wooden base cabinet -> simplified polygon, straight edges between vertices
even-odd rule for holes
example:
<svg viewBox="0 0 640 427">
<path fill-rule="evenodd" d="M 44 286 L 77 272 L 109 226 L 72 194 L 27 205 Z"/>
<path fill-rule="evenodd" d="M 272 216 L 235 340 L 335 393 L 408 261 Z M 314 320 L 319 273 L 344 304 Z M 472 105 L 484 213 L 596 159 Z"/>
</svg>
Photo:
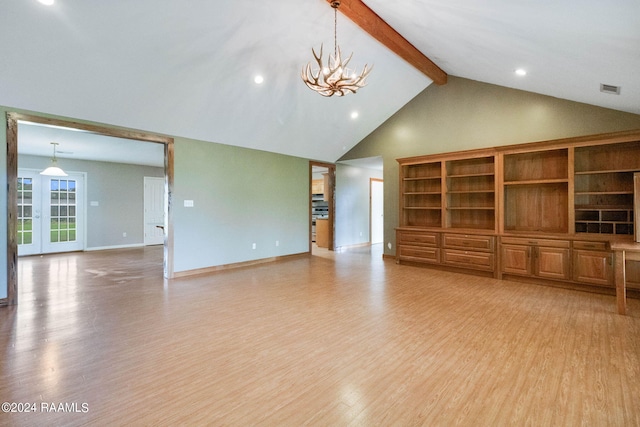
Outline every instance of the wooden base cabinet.
<svg viewBox="0 0 640 427">
<path fill-rule="evenodd" d="M 397 229 L 397 243 L 398 247 L 396 259 L 398 263 L 403 262 L 422 263 L 468 270 L 478 270 L 488 272 L 495 272 L 495 236 L 432 232 L 416 229 Z"/>
<path fill-rule="evenodd" d="M 573 241 L 573 280 L 578 282 L 603 286 L 613 287 L 613 255 L 611 251 L 607 250 L 607 246 L 606 242 L 593 242 Z"/>
<path fill-rule="evenodd" d="M 501 242 L 501 251 L 502 273 L 536 277 L 554 280 L 571 280 L 571 274 L 570 241 L 564 240 L 538 239 L 502 237 Z"/>
<path fill-rule="evenodd" d="M 433 264 L 440 264 L 440 233 L 431 232 L 420 230 L 398 230 L 396 234 L 397 248 L 397 253 L 396 258 L 397 262 L 404 261 Z"/>
<path fill-rule="evenodd" d="M 479 270 L 491 271 L 495 271 L 495 257 L 494 253 L 495 241 L 495 236 L 478 235 L 458 234 L 447 233 L 443 235 L 443 241 L 442 264 L 454 267 Z"/>
<path fill-rule="evenodd" d="M 328 248 L 329 242 L 329 223 L 328 219 L 324 219 L 318 218 L 316 221 L 316 243 L 319 248 Z"/>
</svg>

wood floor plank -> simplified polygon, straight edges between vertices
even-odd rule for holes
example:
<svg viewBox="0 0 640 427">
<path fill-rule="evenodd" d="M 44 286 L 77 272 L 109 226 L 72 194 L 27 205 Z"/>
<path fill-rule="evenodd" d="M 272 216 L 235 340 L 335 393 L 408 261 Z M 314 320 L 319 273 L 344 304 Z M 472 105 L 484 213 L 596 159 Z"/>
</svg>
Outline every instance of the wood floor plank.
<svg viewBox="0 0 640 427">
<path fill-rule="evenodd" d="M 640 300 L 629 299 L 628 316 L 616 315 L 615 297 L 398 265 L 365 248 L 295 259 L 167 281 L 162 278 L 162 248 L 152 247 L 90 253 L 61 254 L 19 259 L 20 306 L 0 308 L 0 343 L 2 347 L 0 401 L 37 404 L 38 413 L 0 413 L 0 425 L 275 425 L 307 426 L 522 425 L 640 425 Z M 42 412 L 41 404 L 86 404 L 87 412 Z"/>
</svg>

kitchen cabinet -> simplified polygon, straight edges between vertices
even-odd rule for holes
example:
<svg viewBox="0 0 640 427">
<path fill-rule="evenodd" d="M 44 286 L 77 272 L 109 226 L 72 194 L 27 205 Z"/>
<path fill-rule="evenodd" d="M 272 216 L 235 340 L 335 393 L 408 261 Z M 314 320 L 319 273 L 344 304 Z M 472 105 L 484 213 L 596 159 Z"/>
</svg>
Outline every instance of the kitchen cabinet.
<svg viewBox="0 0 640 427">
<path fill-rule="evenodd" d="M 314 221 L 316 221 L 315 232 L 316 230 L 316 245 L 321 248 L 328 248 L 329 238 L 329 220 L 326 218 L 318 218 Z"/>
</svg>

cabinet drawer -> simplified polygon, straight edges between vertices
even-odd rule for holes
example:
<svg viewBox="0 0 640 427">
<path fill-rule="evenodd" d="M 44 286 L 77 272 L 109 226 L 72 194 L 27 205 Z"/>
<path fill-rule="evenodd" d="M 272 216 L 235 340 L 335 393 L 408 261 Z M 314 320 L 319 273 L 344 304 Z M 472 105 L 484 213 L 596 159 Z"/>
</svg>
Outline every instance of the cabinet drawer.
<svg viewBox="0 0 640 427">
<path fill-rule="evenodd" d="M 465 251 L 449 249 L 443 249 L 443 264 L 466 268 L 480 269 L 490 271 L 494 271 L 494 256 L 492 253 L 488 253 L 471 251 Z"/>
<path fill-rule="evenodd" d="M 468 235 L 458 234 L 444 234 L 443 239 L 444 247 L 460 248 L 464 249 L 468 248 L 474 250 L 492 251 L 494 247 L 494 238 L 490 236 Z"/>
<path fill-rule="evenodd" d="M 608 247 L 608 242 L 598 242 L 578 241 L 573 241 L 573 248 L 576 249 L 589 250 L 604 251 L 608 250 L 607 245 Z"/>
<path fill-rule="evenodd" d="M 505 244 L 536 246 L 554 247 L 561 248 L 570 248 L 570 241 L 564 240 L 541 239 L 535 238 L 526 238 L 506 237 L 501 237 L 501 243 Z"/>
<path fill-rule="evenodd" d="M 437 246 L 439 234 L 437 233 L 422 232 L 406 231 L 397 231 L 397 245 L 412 245 Z"/>
<path fill-rule="evenodd" d="M 426 247 L 420 247 L 399 245 L 398 248 L 398 258 L 401 260 L 419 262 L 435 263 L 439 263 L 440 257 L 440 249 L 436 248 Z"/>
</svg>

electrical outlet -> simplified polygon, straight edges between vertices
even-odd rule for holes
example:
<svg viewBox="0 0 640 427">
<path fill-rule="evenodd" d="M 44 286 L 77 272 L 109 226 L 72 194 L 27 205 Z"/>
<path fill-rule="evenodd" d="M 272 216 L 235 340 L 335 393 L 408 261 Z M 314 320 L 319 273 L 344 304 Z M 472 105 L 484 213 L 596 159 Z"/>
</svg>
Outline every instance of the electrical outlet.
<svg viewBox="0 0 640 427">
<path fill-rule="evenodd" d="M 256 243 L 253 243 L 252 245 L 252 249 L 254 249 L 255 251 L 256 247 Z"/>
<path fill-rule="evenodd" d="M 125 232 L 124 231 L 122 235 L 124 236 L 122 237 L 127 237 L 127 233 Z"/>
<path fill-rule="evenodd" d="M 278 247 L 279 246 L 279 242 L 277 239 L 275 242 L 275 246 Z"/>
</svg>

